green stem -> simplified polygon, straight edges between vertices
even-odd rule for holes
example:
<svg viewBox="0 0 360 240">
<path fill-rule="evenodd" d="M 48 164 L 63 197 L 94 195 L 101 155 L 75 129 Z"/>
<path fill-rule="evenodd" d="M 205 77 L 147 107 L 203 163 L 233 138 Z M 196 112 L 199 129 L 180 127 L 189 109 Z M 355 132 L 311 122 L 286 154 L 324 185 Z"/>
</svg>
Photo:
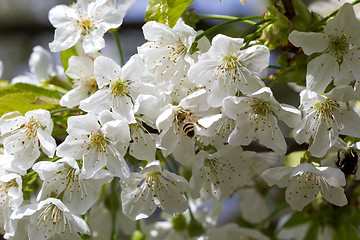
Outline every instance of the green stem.
<svg viewBox="0 0 360 240">
<path fill-rule="evenodd" d="M 241 48 L 244 49 L 248 47 L 251 41 L 252 40 L 264 29 L 274 22 L 274 20 L 268 19 L 263 22 L 268 21 L 267 23 L 260 27 L 257 31 L 250 35 L 248 35 L 248 38 L 246 43 L 244 47 Z"/>
<path fill-rule="evenodd" d="M 247 29 L 245 30 L 241 33 L 240 37 L 243 38 L 247 35 L 248 35 L 248 33 L 255 29 L 259 26 L 270 21 L 271 21 L 271 19 L 267 19 L 267 20 L 262 21 L 255 24 L 251 26 Z"/>
<path fill-rule="evenodd" d="M 222 15 L 198 15 L 199 17 L 199 19 L 213 19 L 230 20 L 236 20 L 240 18 L 238 17 Z M 263 19 L 263 16 L 251 16 L 249 17 L 242 17 L 243 20 L 242 21 L 249 24 L 254 24 L 257 22 L 252 21 L 248 21 L 254 19 Z"/>
<path fill-rule="evenodd" d="M 113 29 L 112 31 L 111 29 L 111 32 L 116 42 L 116 43 L 119 53 L 121 66 L 125 65 L 124 64 L 124 60 L 123 57 L 122 50 L 118 34 L 118 30 L 117 29 Z"/>
<path fill-rule="evenodd" d="M 337 12 L 340 10 L 338 9 L 334 11 L 324 18 L 319 22 L 314 25 L 309 29 L 314 30 L 318 29 L 316 28 L 318 27 L 325 23 L 326 22 L 332 17 L 337 14 Z M 352 1 L 351 5 L 355 5 L 359 3 L 360 3 L 360 0 L 357 0 L 353 2 Z"/>
<path fill-rule="evenodd" d="M 80 109 L 76 108 L 60 108 L 62 109 L 57 109 L 50 111 L 51 116 L 52 116 L 58 113 L 65 112 L 84 112 Z"/>
<path fill-rule="evenodd" d="M 281 66 L 271 65 L 269 65 L 268 68 L 276 69 L 280 70 L 283 68 Z"/>
<path fill-rule="evenodd" d="M 285 10 L 285 14 L 284 14 L 290 21 L 294 15 L 295 17 L 295 12 L 292 0 L 281 0 L 281 1 L 283 5 Z"/>
<path fill-rule="evenodd" d="M 71 84 L 67 81 L 62 80 L 57 77 L 58 76 L 54 76 L 50 78 L 47 82 L 49 84 L 51 84 L 62 88 L 66 90 L 70 90 L 73 89 L 73 88 L 72 84 Z"/>
<path fill-rule="evenodd" d="M 111 239 L 113 240 L 117 240 L 116 225 L 116 221 L 118 208 L 115 201 L 116 201 L 118 196 L 117 191 L 117 183 L 116 179 L 112 179 L 114 180 L 111 183 L 111 199 L 110 203 L 111 209 L 111 216 L 112 222 Z"/>
<path fill-rule="evenodd" d="M 227 25 L 237 22 L 244 22 L 245 20 L 258 19 L 259 19 L 259 16 L 252 16 L 248 17 L 244 17 L 236 18 L 232 20 L 225 22 L 221 23 L 210 28 L 206 30 L 200 34 L 195 38 L 195 41 L 197 41 L 203 37 L 204 36 L 208 35 L 208 34 L 217 30 Z"/>
</svg>

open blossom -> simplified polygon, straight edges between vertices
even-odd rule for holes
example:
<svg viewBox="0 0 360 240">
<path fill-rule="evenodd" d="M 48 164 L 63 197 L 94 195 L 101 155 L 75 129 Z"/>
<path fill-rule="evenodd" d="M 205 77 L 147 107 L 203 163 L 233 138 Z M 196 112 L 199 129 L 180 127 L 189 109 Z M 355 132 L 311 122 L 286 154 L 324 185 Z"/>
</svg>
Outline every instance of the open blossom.
<svg viewBox="0 0 360 240">
<path fill-rule="evenodd" d="M 209 105 L 213 107 L 220 107 L 224 98 L 228 96 L 234 96 L 237 90 L 245 94 L 249 94 L 254 92 L 265 86 L 261 79 L 255 75 L 263 70 L 268 66 L 270 53 L 267 47 L 262 45 L 255 45 L 243 50 L 239 50 L 243 45 L 244 39 L 240 38 L 233 38 L 220 34 L 219 34 L 213 38 L 209 51 L 201 55 L 198 62 L 191 66 L 189 70 L 189 80 L 206 87 L 209 92 L 209 96 L 207 100 Z"/>
<path fill-rule="evenodd" d="M 0 221 L 0 228 L 4 229 L 6 233 L 4 234 L 5 239 L 7 239 L 15 234 L 16 230 L 17 222 L 9 218 L 15 209 L 16 210 L 19 208 L 23 201 L 22 183 L 22 179 L 20 175 L 16 173 L 5 171 L 2 168 L 0 171 L 0 219 L 4 219 Z"/>
<path fill-rule="evenodd" d="M 59 65 L 55 67 L 51 55 L 49 51 L 40 46 L 35 46 L 29 60 L 30 73 L 26 73 L 25 75 L 21 75 L 16 77 L 11 80 L 11 84 L 20 83 L 18 82 L 26 83 L 34 85 L 38 85 L 45 84 L 56 78 L 56 81 L 63 82 L 62 84 L 67 85 L 66 81 L 68 81 L 65 76 L 63 67 Z"/>
<path fill-rule="evenodd" d="M 75 240 L 82 240 L 78 233 L 90 234 L 90 229 L 84 220 L 79 216 L 75 214 L 66 207 L 63 202 L 58 199 L 53 198 L 49 198 L 38 203 L 26 205 L 23 206 L 13 213 L 11 217 L 13 219 L 22 219 L 29 216 L 31 221 L 28 225 L 28 240 L 34 240 L 58 239 Z"/>
<path fill-rule="evenodd" d="M 156 144 L 157 148 L 161 149 L 164 156 L 167 156 L 172 153 L 177 161 L 184 164 L 186 160 L 194 157 L 195 153 L 194 149 L 195 141 L 194 137 L 202 126 L 197 123 L 198 116 L 208 110 L 210 108 L 206 103 L 207 92 L 203 89 L 201 89 L 182 99 L 177 106 L 169 104 L 164 108 L 162 113 L 158 117 L 156 121 L 157 130 L 161 131 Z"/>
<path fill-rule="evenodd" d="M 143 27 L 144 37 L 149 41 L 138 48 L 139 55 L 144 59 L 146 68 L 155 71 L 155 77 L 157 80 L 157 87 L 164 92 L 170 93 L 175 86 L 180 83 L 180 78 L 186 78 L 188 69 L 195 61 L 197 53 L 191 54 L 189 52 L 190 47 L 194 41 L 197 34 L 195 30 L 186 24 L 180 19 L 172 29 L 166 25 L 153 21 L 147 22 Z M 203 43 L 201 39 L 199 45 L 200 49 Z"/>
<path fill-rule="evenodd" d="M 340 8 L 343 4 L 347 2 L 350 3 L 354 1 L 352 0 L 320 0 L 322 1 L 319 0 L 312 2 L 308 5 L 309 9 L 310 10 L 317 13 L 318 13 L 323 17 L 325 17 L 332 13 L 334 11 Z M 353 6 L 357 18 L 360 19 L 360 5 L 357 4 Z"/>
<path fill-rule="evenodd" d="M 309 149 L 312 155 L 316 157 L 323 157 L 327 152 L 338 140 L 339 133 L 355 137 L 360 137 L 360 129 L 358 124 L 360 121 L 360 117 L 351 107 L 346 105 L 346 102 L 354 98 L 354 92 L 351 86 L 341 86 L 336 88 L 324 95 L 320 95 L 315 92 L 308 90 L 303 90 L 300 94 L 300 110 L 303 111 L 303 118 L 300 124 L 294 130 L 294 139 L 301 144 L 313 137 L 313 141 Z"/>
<path fill-rule="evenodd" d="M 88 98 L 81 101 L 80 104 L 80 108 L 89 112 L 99 113 L 105 110 L 111 110 L 125 118 L 130 122 L 135 122 L 134 115 L 134 102 L 137 96 L 141 93 L 146 93 L 147 87 L 139 81 L 144 69 L 143 63 L 138 55 L 134 55 L 122 68 L 111 59 L 103 56 L 97 57 L 94 62 L 94 75 L 99 88 L 100 89 Z M 154 91 L 152 87 L 149 91 Z"/>
<path fill-rule="evenodd" d="M 130 122 L 123 117 L 115 113 L 108 111 L 102 111 L 101 116 L 100 122 L 105 122 L 111 125 L 111 121 L 116 121 L 121 122 L 122 127 L 126 128 L 126 131 L 123 131 L 124 135 L 117 135 L 117 147 L 119 150 L 121 155 L 124 156 L 128 152 L 129 154 L 137 159 L 142 160 L 151 161 L 155 160 L 156 146 L 155 147 L 157 136 L 157 134 L 153 134 L 149 132 L 146 129 L 143 124 L 144 122 L 140 116 L 135 115 L 135 122 Z"/>
<path fill-rule="evenodd" d="M 214 146 L 218 150 L 225 146 L 228 142 L 229 136 L 236 126 L 236 121 L 232 119 L 227 116 L 223 112 L 218 114 L 207 116 L 203 118 L 199 119 L 199 123 L 205 128 L 201 128 L 198 132 L 198 140 L 204 145 L 210 145 Z"/>
<path fill-rule="evenodd" d="M 96 51 L 101 49 L 105 46 L 105 42 L 103 36 L 108 30 L 117 28 L 121 25 L 124 16 L 124 12 L 118 10 L 104 5 L 108 0 L 87 1 L 89 0 L 79 0 L 71 6 L 61 5 L 56 6 L 49 11 L 49 19 L 52 25 L 56 28 L 55 32 L 54 41 L 49 44 L 51 51 L 56 52 L 65 50 L 75 45 L 79 41 L 81 41 L 85 52 L 88 53 Z"/>
<path fill-rule="evenodd" d="M 344 206 L 347 202 L 343 187 L 346 183 L 345 176 L 339 169 L 330 167 L 316 167 L 309 163 L 303 163 L 295 167 L 277 167 L 269 169 L 263 172 L 262 176 L 267 183 L 271 186 L 275 184 L 282 188 L 286 187 L 285 197 L 287 202 L 289 203 L 294 210 L 300 211 L 307 205 L 316 199 L 317 195 L 320 193 L 326 200 L 335 205 L 340 206 Z"/>
<path fill-rule="evenodd" d="M 242 151 L 241 147 L 227 145 L 219 151 L 213 154 L 210 154 L 204 151 L 199 152 L 193 166 L 192 172 L 192 176 L 189 183 L 189 187 L 192 197 L 196 198 L 200 197 L 200 190 L 203 186 L 207 193 L 218 200 L 222 200 L 228 197 L 239 187 L 245 184 L 242 177 L 242 171 L 245 171 L 250 165 L 253 159 L 251 158 L 252 153 Z"/>
<path fill-rule="evenodd" d="M 351 4 L 346 3 L 340 8 L 338 13 L 334 18 L 329 20 L 327 24 L 324 28 L 324 33 L 312 32 L 303 32 L 293 31 L 289 36 L 289 41 L 297 47 L 301 47 L 306 55 L 310 55 L 314 53 L 320 53 L 322 54 L 309 62 L 307 67 L 306 84 L 308 89 L 322 94 L 333 79 L 336 86 L 348 84 L 355 79 L 360 78 L 360 28 L 360 24 L 356 18 Z"/>
<path fill-rule="evenodd" d="M 229 144 L 234 145 L 248 145 L 254 140 L 258 140 L 267 147 L 282 155 L 286 153 L 287 147 L 285 140 L 277 123 L 277 119 L 275 115 L 281 120 L 285 122 L 288 126 L 293 127 L 297 126 L 301 118 L 299 110 L 291 106 L 285 104 L 281 104 L 277 102 L 269 88 L 265 87 L 258 91 L 245 97 L 233 97 L 231 96 L 224 99 L 223 109 L 225 114 L 236 121 L 236 127 L 229 137 Z"/>
<path fill-rule="evenodd" d="M 84 56 L 71 56 L 68 62 L 68 68 L 66 71 L 66 75 L 72 79 L 73 83 L 73 89 L 67 92 L 60 100 L 60 105 L 70 108 L 73 107 L 78 106 L 81 100 L 85 99 L 94 93 L 97 89 L 97 85 L 96 81 L 94 77 L 94 63 L 92 59 L 88 57 Z"/>
<path fill-rule="evenodd" d="M 111 173 L 107 170 L 101 169 L 94 174 L 91 178 L 83 179 L 80 176 L 80 169 L 77 162 L 71 158 L 63 158 L 55 162 L 41 161 L 33 165 L 33 170 L 37 172 L 43 181 L 42 187 L 37 198 L 38 201 L 43 200 L 51 196 L 61 197 L 62 201 L 66 204 L 67 208 L 73 212 L 82 215 L 92 206 L 99 197 L 99 193 L 101 188 L 105 183 L 109 183 L 113 178 Z"/>
<path fill-rule="evenodd" d="M 128 177 L 130 171 L 124 159 L 116 147 L 117 143 L 117 136 L 129 136 L 129 130 L 126 123 L 119 121 L 114 121 L 107 123 L 98 122 L 98 118 L 95 114 L 89 113 L 88 114 L 79 116 L 73 116 L 68 119 L 68 127 L 67 131 L 69 134 L 63 143 L 58 146 L 57 151 L 57 155 L 61 157 L 67 157 L 77 159 L 83 159 L 83 163 L 81 171 L 82 178 L 86 179 L 91 177 L 98 171 L 105 166 L 115 176 L 123 178 Z"/>
<path fill-rule="evenodd" d="M 134 220 L 136 220 L 149 217 L 156 209 L 157 206 L 161 208 L 166 212 L 172 215 L 176 215 L 185 212 L 188 207 L 187 201 L 183 194 L 186 189 L 187 189 L 188 183 L 184 178 L 166 170 L 163 170 L 159 161 L 154 161 L 147 164 L 147 166 L 139 173 L 131 173 L 130 178 L 126 179 L 122 182 L 122 189 L 121 196 L 123 211 L 125 215 Z"/>
<path fill-rule="evenodd" d="M 4 138 L 3 142 L 5 150 L 10 154 L 14 156 L 13 163 L 17 165 L 20 169 L 26 170 L 29 169 L 40 155 L 40 149 L 49 157 L 53 157 L 56 146 L 55 140 L 51 135 L 53 128 L 53 123 L 50 114 L 47 110 L 39 109 L 26 112 L 24 116 L 19 116 L 12 118 L 3 120 L 0 129 L 3 138 Z"/>
</svg>

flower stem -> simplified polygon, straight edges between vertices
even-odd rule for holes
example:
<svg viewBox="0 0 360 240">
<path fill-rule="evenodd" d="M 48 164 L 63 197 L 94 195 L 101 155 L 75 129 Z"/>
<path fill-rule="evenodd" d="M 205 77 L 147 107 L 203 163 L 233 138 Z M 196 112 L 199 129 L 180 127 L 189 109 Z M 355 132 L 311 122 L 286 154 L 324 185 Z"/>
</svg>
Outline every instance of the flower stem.
<svg viewBox="0 0 360 240">
<path fill-rule="evenodd" d="M 76 108 L 59 108 L 61 109 L 57 109 L 50 111 L 51 116 L 52 116 L 58 113 L 65 112 L 84 112 L 80 109 Z"/>
<path fill-rule="evenodd" d="M 119 53 L 121 66 L 125 65 L 124 64 L 124 60 L 123 57 L 122 50 L 118 34 L 118 30 L 117 29 L 113 29 L 112 31 L 111 29 L 111 32 L 116 42 L 116 43 Z"/>
<path fill-rule="evenodd" d="M 270 19 L 264 21 L 262 21 L 267 23 L 263 25 L 260 28 L 250 35 L 247 36 L 246 44 L 241 48 L 243 49 L 247 48 L 252 40 L 257 36 L 258 36 L 259 33 L 264 29 L 274 22 L 274 20 Z"/>
<path fill-rule="evenodd" d="M 336 15 L 339 10 L 340 9 L 338 9 L 334 11 L 324 18 L 319 22 L 314 25 L 309 29 L 314 30 L 318 29 L 316 28 L 318 27 L 325 23 L 328 20 L 335 15 Z M 357 0 L 353 2 L 352 1 L 351 5 L 355 5 L 359 3 L 360 3 L 360 0 Z"/>
<path fill-rule="evenodd" d="M 208 34 L 217 30 L 225 26 L 235 22 L 244 22 L 245 20 L 258 19 L 259 19 L 259 16 L 251 16 L 249 17 L 242 17 L 236 18 L 232 20 L 225 22 L 221 23 L 210 28 L 198 35 L 195 39 L 195 41 L 197 41 L 203 37 L 203 36 L 208 35 Z"/>
<path fill-rule="evenodd" d="M 200 19 L 214 19 L 231 20 L 235 20 L 239 19 L 239 17 L 230 16 L 222 15 L 198 15 Z M 242 21 L 250 24 L 254 24 L 257 22 L 251 21 L 248 20 L 255 19 L 261 19 L 264 17 L 262 16 L 251 16 L 249 17 L 244 17 L 240 18 L 243 19 Z"/>
</svg>

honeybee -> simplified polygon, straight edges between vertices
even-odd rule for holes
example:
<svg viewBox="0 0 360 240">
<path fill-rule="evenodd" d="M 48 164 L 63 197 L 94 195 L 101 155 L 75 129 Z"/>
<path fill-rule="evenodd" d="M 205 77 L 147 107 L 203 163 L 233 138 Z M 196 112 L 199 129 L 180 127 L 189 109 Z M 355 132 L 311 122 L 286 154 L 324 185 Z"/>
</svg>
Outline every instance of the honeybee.
<svg viewBox="0 0 360 240">
<path fill-rule="evenodd" d="M 337 155 L 338 159 L 335 164 L 345 175 L 352 174 L 356 174 L 358 166 L 358 157 L 357 153 L 353 150 L 351 149 L 350 151 L 346 152 L 343 158 L 340 157 L 340 150 Z"/>
<path fill-rule="evenodd" d="M 193 125 L 197 124 L 199 126 L 205 128 L 191 115 L 193 114 L 189 111 L 180 111 L 176 116 L 176 118 L 178 126 L 182 126 L 182 129 L 185 135 L 191 138 L 194 137 L 195 133 L 195 126 Z"/>
</svg>

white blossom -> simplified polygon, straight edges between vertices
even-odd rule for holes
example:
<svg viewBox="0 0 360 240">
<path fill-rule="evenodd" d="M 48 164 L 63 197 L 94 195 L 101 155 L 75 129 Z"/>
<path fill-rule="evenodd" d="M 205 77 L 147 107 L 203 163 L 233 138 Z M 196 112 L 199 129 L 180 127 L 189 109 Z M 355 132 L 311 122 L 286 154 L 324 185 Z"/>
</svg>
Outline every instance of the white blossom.
<svg viewBox="0 0 360 240">
<path fill-rule="evenodd" d="M 155 77 L 157 80 L 156 86 L 164 92 L 169 94 L 178 83 L 179 85 L 181 78 L 187 78 L 187 72 L 190 66 L 195 63 L 197 53 L 191 55 L 189 52 L 190 47 L 194 41 L 197 34 L 195 30 L 186 24 L 180 19 L 172 29 L 166 25 L 153 21 L 147 22 L 143 27 L 145 39 L 149 41 L 138 48 L 139 55 L 144 59 L 146 68 L 155 71 Z M 199 44 L 200 47 L 206 40 L 200 41 Z"/>
<path fill-rule="evenodd" d="M 285 198 L 286 200 L 294 210 L 300 211 L 307 205 L 317 198 L 319 191 L 323 198 L 335 205 L 340 206 L 344 206 L 348 202 L 345 195 L 343 186 L 346 184 L 345 176 L 338 168 L 324 167 L 316 167 L 309 163 L 303 163 L 295 167 L 279 167 L 271 168 L 263 172 L 262 176 L 267 183 L 271 186 L 275 184 L 282 188 L 286 187 Z"/>
<path fill-rule="evenodd" d="M 41 161 L 37 163 L 33 166 L 33 170 L 37 172 L 43 181 L 42 187 L 37 198 L 38 201 L 43 200 L 51 196 L 55 196 L 57 197 L 62 196 L 62 200 L 66 205 L 68 209 L 75 213 L 82 215 L 92 206 L 99 197 L 99 193 L 101 188 L 105 183 L 109 183 L 112 179 L 111 173 L 106 170 L 101 169 L 94 174 L 91 178 L 83 179 L 80 176 L 80 169 L 77 162 L 71 158 L 64 158 L 55 162 Z"/>
<path fill-rule="evenodd" d="M 300 111 L 293 107 L 285 104 L 281 104 L 277 102 L 269 88 L 265 87 L 256 92 L 245 97 L 228 97 L 224 99 L 223 108 L 225 114 L 230 118 L 236 120 L 236 127 L 229 137 L 229 144 L 234 145 L 248 145 L 254 140 L 258 140 L 267 147 L 282 155 L 286 153 L 287 147 L 284 137 L 277 123 L 277 119 L 274 114 L 281 120 L 285 122 L 289 127 L 296 127 L 300 120 Z"/>
<path fill-rule="evenodd" d="M 55 66 L 52 59 L 51 55 L 49 51 L 40 46 L 35 46 L 29 60 L 30 73 L 26 73 L 25 75 L 21 75 L 16 77 L 11 80 L 11 84 L 20 83 L 26 83 L 39 86 L 39 85 L 43 85 L 49 82 L 54 79 L 61 82 L 65 85 L 67 80 L 65 76 L 63 66 Z"/>
<path fill-rule="evenodd" d="M 104 201 L 97 201 L 91 208 L 88 213 L 88 220 L 87 222 L 91 230 L 91 235 L 93 240 L 107 240 L 111 238 L 112 228 L 112 215 L 110 211 L 106 205 Z M 121 209 L 121 205 L 118 207 L 120 208 L 117 212 L 115 226 L 118 236 L 124 236 L 122 235 L 131 236 L 136 228 L 136 224 L 137 222 L 130 219 L 124 215 Z"/>
<path fill-rule="evenodd" d="M 228 145 L 213 154 L 210 154 L 204 151 L 199 152 L 196 156 L 192 170 L 192 176 L 189 183 L 189 190 L 193 198 L 197 198 L 200 197 L 200 190 L 203 186 L 207 193 L 218 200 L 222 200 L 228 197 L 239 187 L 244 185 L 245 183 L 242 178 L 242 172 L 250 166 L 252 159 L 251 153 L 243 152 L 240 146 L 234 147 Z"/>
<path fill-rule="evenodd" d="M 336 16 L 332 19 L 330 19 L 324 28 L 324 33 L 314 32 L 303 32 L 293 31 L 289 36 L 289 41 L 297 47 L 301 47 L 306 55 L 310 55 L 314 53 L 321 53 L 321 55 L 310 61 L 307 66 L 306 83 L 307 89 L 317 92 L 321 94 L 324 92 L 329 83 L 333 80 L 336 86 L 347 84 L 356 79 L 360 79 L 360 58 L 360 24 L 356 18 L 352 6 L 346 2 L 339 10 Z"/>
<path fill-rule="evenodd" d="M 87 1 L 89 0 L 79 0 L 71 6 L 61 5 L 56 6 L 49 11 L 49 19 L 52 25 L 56 28 L 55 32 L 54 41 L 49 44 L 51 51 L 56 52 L 62 51 L 74 46 L 77 42 L 81 41 L 85 52 L 88 53 L 96 51 L 101 49 L 105 46 L 105 42 L 103 36 L 108 30 L 118 28 L 122 23 L 125 12 L 104 5 L 108 0 Z"/>
<path fill-rule="evenodd" d="M 172 153 L 177 161 L 184 164 L 187 159 L 192 159 L 195 155 L 194 147 L 195 145 L 195 139 L 184 131 L 184 126 L 185 120 L 187 123 L 189 128 L 193 127 L 193 133 L 195 136 L 201 127 L 197 122 L 198 118 L 210 108 L 206 103 L 207 92 L 203 89 L 197 91 L 182 99 L 177 106 L 169 104 L 164 108 L 162 113 L 158 117 L 156 121 L 157 130 L 161 131 L 156 144 L 157 148 L 161 149 L 163 154 L 165 157 Z"/>
<path fill-rule="evenodd" d="M 71 56 L 68 62 L 68 68 L 66 71 L 66 75 L 72 79 L 73 83 L 73 89 L 67 92 L 60 100 L 60 105 L 64 106 L 69 108 L 74 107 L 79 105 L 80 101 L 88 97 L 94 93 L 97 89 L 97 85 L 96 81 L 94 77 L 94 63 L 92 59 L 88 57 L 82 56 Z"/>
<path fill-rule="evenodd" d="M 319 14 L 323 17 L 325 17 L 332 13 L 334 11 L 340 8 L 343 4 L 347 2 L 349 3 L 354 2 L 351 0 L 316 0 L 318 1 L 311 2 L 308 7 L 309 9 L 310 10 Z M 356 15 L 357 18 L 360 19 L 360 5 L 354 5 L 354 11 Z"/>
<path fill-rule="evenodd" d="M 162 169 L 159 161 L 154 161 L 147 164 L 147 166 L 139 173 L 131 173 L 130 178 L 123 181 L 122 184 L 123 191 L 121 192 L 121 196 L 123 211 L 125 215 L 134 220 L 136 220 L 149 217 L 155 210 L 157 206 L 164 210 L 166 212 L 172 215 L 176 215 L 185 212 L 188 207 L 187 201 L 183 194 L 186 189 L 187 189 L 188 183 L 184 178 L 168 171 Z"/>
<path fill-rule="evenodd" d="M 98 118 L 95 114 L 89 113 L 88 114 L 79 116 L 73 116 L 68 119 L 68 127 L 67 131 L 69 134 L 63 143 L 58 146 L 57 151 L 57 155 L 61 157 L 68 157 L 76 159 L 83 159 L 83 163 L 81 171 L 82 178 L 86 179 L 91 177 L 104 166 L 115 176 L 125 178 L 129 176 L 129 169 L 122 155 L 121 155 L 116 147 L 116 143 L 117 135 L 129 136 L 128 128 L 126 123 L 119 121 L 114 121 L 107 123 L 102 123 L 98 121 Z"/>
<path fill-rule="evenodd" d="M 25 116 L 19 116 L 4 120 L 0 126 L 0 130 L 2 135 L 4 147 L 6 151 L 14 156 L 13 164 L 15 164 L 21 169 L 25 170 L 29 169 L 40 155 L 40 148 L 48 157 L 52 158 L 54 154 L 56 146 L 55 140 L 51 135 L 53 128 L 53 123 L 50 114 L 47 110 L 37 109 L 25 113 Z"/>
<path fill-rule="evenodd" d="M 360 129 L 358 125 L 360 121 L 359 115 L 355 113 L 353 109 L 345 103 L 354 97 L 354 92 L 351 86 L 338 86 L 328 93 L 324 95 L 320 95 L 315 92 L 309 90 L 305 90 L 300 93 L 301 103 L 300 108 L 303 112 L 303 118 L 299 126 L 294 129 L 294 137 L 297 142 L 301 144 L 312 137 L 313 141 L 308 149 L 314 157 L 323 157 L 327 152 L 338 140 L 339 133 L 355 137 L 360 137 Z"/>
<path fill-rule="evenodd" d="M 214 146 L 218 150 L 225 146 L 228 142 L 229 136 L 236 126 L 236 122 L 232 119 L 227 116 L 223 112 L 218 114 L 207 116 L 198 120 L 199 124 L 201 124 L 204 128 L 199 129 L 198 134 L 198 140 L 204 145 L 210 145 Z"/>
<path fill-rule="evenodd" d="M 150 92 L 154 90 L 152 85 L 143 85 L 139 80 L 142 75 L 144 66 L 142 61 L 138 55 L 134 55 L 122 68 L 111 59 L 103 56 L 97 57 L 94 62 L 94 75 L 99 88 L 100 89 L 88 98 L 80 102 L 80 108 L 89 112 L 99 113 L 105 110 L 111 110 L 125 118 L 130 122 L 135 122 L 134 115 L 134 101 L 140 93 L 146 93 L 146 91 Z"/>
<path fill-rule="evenodd" d="M 255 45 L 243 50 L 239 50 L 243 45 L 244 38 L 233 38 L 220 34 L 219 34 L 213 38 L 209 51 L 201 55 L 198 62 L 192 65 L 189 70 L 189 79 L 195 83 L 205 87 L 209 91 L 208 104 L 213 107 L 220 107 L 224 98 L 228 96 L 234 96 L 237 90 L 245 94 L 249 94 L 254 92 L 265 86 L 261 80 L 255 73 L 259 73 L 268 66 L 270 53 L 267 47 L 262 45 Z"/>
<path fill-rule="evenodd" d="M 43 240 L 57 238 L 55 239 L 78 240 L 82 239 L 77 233 L 91 234 L 89 228 L 84 220 L 79 216 L 73 213 L 58 199 L 53 198 L 49 198 L 38 203 L 21 206 L 17 211 L 12 214 L 11 218 L 16 219 L 22 219 L 25 217 L 30 216 L 30 222 L 28 225 L 28 234 L 29 240 Z"/>
<path fill-rule="evenodd" d="M 4 219 L 0 221 L 0 228 L 4 228 L 5 232 L 4 238 L 7 239 L 15 234 L 17 226 L 17 221 L 10 218 L 11 214 L 20 207 L 23 201 L 22 183 L 22 179 L 20 175 L 16 173 L 5 171 L 2 168 L 0 171 L 0 193 L 1 191 L 0 198 L 0 219 Z"/>
</svg>

